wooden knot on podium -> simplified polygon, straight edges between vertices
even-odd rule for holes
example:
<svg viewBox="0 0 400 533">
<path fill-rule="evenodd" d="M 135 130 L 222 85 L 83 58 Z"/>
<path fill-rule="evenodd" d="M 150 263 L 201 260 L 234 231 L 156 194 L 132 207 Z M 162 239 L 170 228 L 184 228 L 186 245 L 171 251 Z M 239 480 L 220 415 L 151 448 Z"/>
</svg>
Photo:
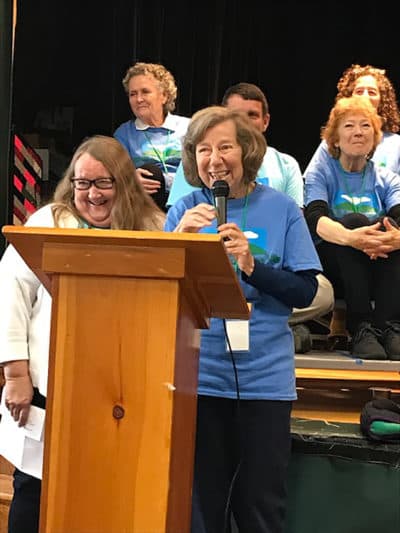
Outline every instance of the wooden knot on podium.
<svg viewBox="0 0 400 533">
<path fill-rule="evenodd" d="M 113 407 L 113 417 L 118 420 L 123 418 L 125 414 L 125 411 L 123 407 L 119 405 L 117 405 Z"/>
</svg>

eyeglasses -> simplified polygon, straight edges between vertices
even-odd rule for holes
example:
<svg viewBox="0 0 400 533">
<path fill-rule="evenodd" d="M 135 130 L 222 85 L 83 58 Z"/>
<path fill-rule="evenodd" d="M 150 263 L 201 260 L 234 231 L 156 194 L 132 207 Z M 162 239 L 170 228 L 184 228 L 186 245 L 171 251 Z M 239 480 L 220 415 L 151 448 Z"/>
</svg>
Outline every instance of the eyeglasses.
<svg viewBox="0 0 400 533">
<path fill-rule="evenodd" d="M 112 177 L 107 178 L 97 178 L 92 180 L 79 178 L 73 178 L 70 180 L 73 184 L 74 188 L 78 190 L 89 190 L 93 184 L 97 189 L 103 190 L 112 189 L 113 185 L 116 179 Z"/>
</svg>

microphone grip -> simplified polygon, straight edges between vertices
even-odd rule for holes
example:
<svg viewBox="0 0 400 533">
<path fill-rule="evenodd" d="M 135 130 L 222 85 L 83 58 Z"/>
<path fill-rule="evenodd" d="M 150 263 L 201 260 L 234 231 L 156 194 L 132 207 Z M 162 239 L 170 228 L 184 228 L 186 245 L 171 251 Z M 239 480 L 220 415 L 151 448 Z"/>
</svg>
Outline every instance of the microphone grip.
<svg viewBox="0 0 400 533">
<path fill-rule="evenodd" d="M 217 225 L 219 226 L 222 224 L 226 223 L 227 218 L 226 205 L 226 197 L 224 196 L 216 196 L 214 200 L 215 201 L 215 205 L 217 212 Z"/>
</svg>

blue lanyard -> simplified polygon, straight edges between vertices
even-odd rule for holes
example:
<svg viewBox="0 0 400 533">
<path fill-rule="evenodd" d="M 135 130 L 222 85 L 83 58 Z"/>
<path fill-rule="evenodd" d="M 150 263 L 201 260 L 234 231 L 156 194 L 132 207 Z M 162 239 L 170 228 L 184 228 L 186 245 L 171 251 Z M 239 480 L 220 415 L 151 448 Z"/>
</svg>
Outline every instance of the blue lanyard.
<svg viewBox="0 0 400 533">
<path fill-rule="evenodd" d="M 348 181 L 348 177 L 346 176 L 345 172 L 339 160 L 339 162 L 340 168 L 344 179 L 343 183 L 347 194 L 351 200 L 352 209 L 354 213 L 359 213 L 358 208 L 358 206 L 354 204 L 354 198 L 352 194 L 350 192 Z M 363 169 L 361 179 L 361 186 L 360 197 L 361 199 L 364 195 L 365 190 L 366 186 L 366 171 L 368 163 L 369 162 L 367 162 Z"/>
</svg>

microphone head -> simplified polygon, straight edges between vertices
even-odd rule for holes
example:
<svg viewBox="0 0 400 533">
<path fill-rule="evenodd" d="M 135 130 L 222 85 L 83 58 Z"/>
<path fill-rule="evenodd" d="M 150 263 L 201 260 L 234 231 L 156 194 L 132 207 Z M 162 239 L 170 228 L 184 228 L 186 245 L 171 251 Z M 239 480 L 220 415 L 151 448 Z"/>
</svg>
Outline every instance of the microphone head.
<svg viewBox="0 0 400 533">
<path fill-rule="evenodd" d="M 230 188 L 227 182 L 223 180 L 218 180 L 213 183 L 211 190 L 214 197 L 223 197 L 227 198 L 229 195 Z"/>
</svg>

